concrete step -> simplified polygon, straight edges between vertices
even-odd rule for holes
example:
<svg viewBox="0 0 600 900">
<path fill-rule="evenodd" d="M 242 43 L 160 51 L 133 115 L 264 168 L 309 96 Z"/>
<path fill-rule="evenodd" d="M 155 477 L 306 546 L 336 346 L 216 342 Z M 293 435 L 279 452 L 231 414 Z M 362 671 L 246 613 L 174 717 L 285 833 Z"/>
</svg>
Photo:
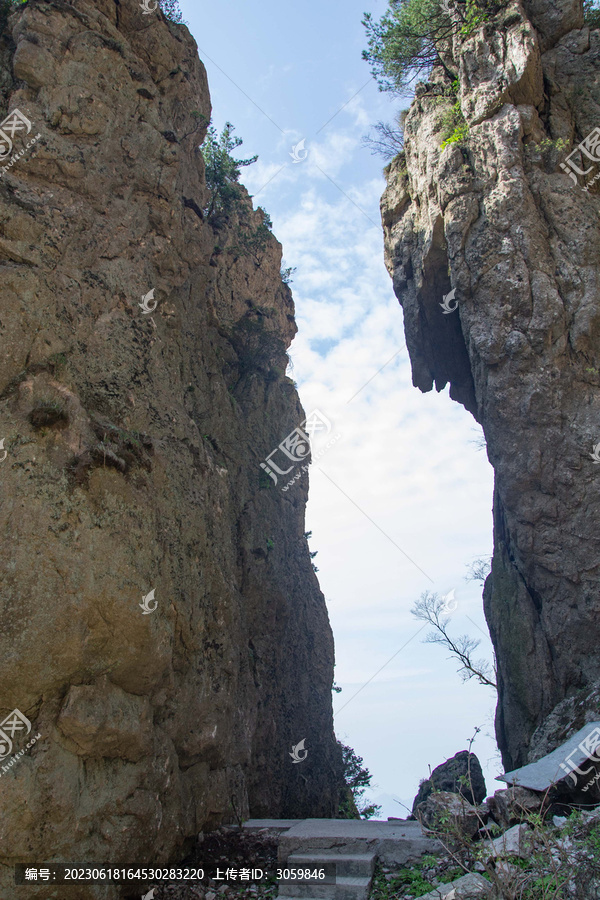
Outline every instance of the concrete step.
<svg viewBox="0 0 600 900">
<path fill-rule="evenodd" d="M 248 819 L 243 824 L 243 830 L 250 832 L 263 832 L 263 831 L 280 833 L 288 830 L 292 827 L 304 820 L 294 819 Z M 227 827 L 233 830 L 237 830 L 237 826 L 232 825 Z"/>
<path fill-rule="evenodd" d="M 337 877 L 372 877 L 375 865 L 375 853 L 356 853 L 352 854 L 340 852 L 323 852 L 307 850 L 303 852 L 293 852 L 288 858 L 286 867 L 305 868 L 318 868 L 327 863 L 334 863 L 336 867 Z"/>
<path fill-rule="evenodd" d="M 278 900 L 297 900 L 301 898 L 311 900 L 367 900 L 371 882 L 371 877 L 341 877 L 337 878 L 336 884 L 321 885 L 309 884 L 284 885 L 281 889 L 285 894 L 279 893 Z"/>
<path fill-rule="evenodd" d="M 352 820 L 307 819 L 282 832 L 280 836 L 278 854 L 279 863 L 285 865 L 289 856 L 295 853 L 309 855 L 314 851 L 339 853 L 350 856 L 374 853 L 384 863 L 403 865 L 418 860 L 424 853 L 435 854 L 441 852 L 442 848 L 439 842 L 425 836 L 418 822 L 391 822 Z"/>
</svg>

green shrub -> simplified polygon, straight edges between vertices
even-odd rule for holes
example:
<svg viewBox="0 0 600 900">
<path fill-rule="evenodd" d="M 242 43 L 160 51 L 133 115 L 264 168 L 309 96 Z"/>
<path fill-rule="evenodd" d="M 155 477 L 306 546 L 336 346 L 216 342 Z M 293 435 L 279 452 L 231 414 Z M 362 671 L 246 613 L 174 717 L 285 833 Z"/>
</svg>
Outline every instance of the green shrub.
<svg viewBox="0 0 600 900">
<path fill-rule="evenodd" d="M 468 36 L 478 27 L 485 22 L 489 20 L 489 16 L 484 4 L 479 4 L 474 0 L 467 0 L 465 7 L 465 12 L 464 21 L 460 29 L 460 33 L 464 36 Z"/>
<path fill-rule="evenodd" d="M 463 143 L 468 136 L 469 130 L 469 126 L 462 112 L 460 101 L 457 101 L 444 116 L 442 120 L 443 133 L 442 134 L 442 142 L 440 146 L 441 150 L 450 145 L 456 143 Z"/>
</svg>

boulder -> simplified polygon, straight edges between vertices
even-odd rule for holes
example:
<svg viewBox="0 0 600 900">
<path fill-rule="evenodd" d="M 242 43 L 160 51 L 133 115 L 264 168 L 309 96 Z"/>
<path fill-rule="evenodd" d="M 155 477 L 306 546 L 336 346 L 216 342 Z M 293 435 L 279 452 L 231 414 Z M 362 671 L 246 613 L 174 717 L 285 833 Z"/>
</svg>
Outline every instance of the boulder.
<svg viewBox="0 0 600 900">
<path fill-rule="evenodd" d="M 543 795 L 519 786 L 514 786 L 507 789 L 495 791 L 494 796 L 487 799 L 486 805 L 491 815 L 498 825 L 505 829 L 520 822 L 529 814 L 540 811 L 542 804 Z"/>
<path fill-rule="evenodd" d="M 429 779 L 424 780 L 420 783 L 418 792 L 414 800 L 412 810 L 413 816 L 418 805 L 426 800 L 434 790 L 461 794 L 468 802 L 474 805 L 481 803 L 486 796 L 487 792 L 486 786 L 480 763 L 476 755 L 465 750 L 459 752 L 454 756 L 435 768 Z M 465 784 L 462 779 L 467 778 L 469 783 Z"/>
<path fill-rule="evenodd" d="M 449 836 L 455 833 L 472 838 L 477 832 L 481 824 L 476 808 L 457 793 L 445 792 L 434 792 L 422 803 L 415 809 L 415 816 L 425 829 L 435 832 L 448 832 Z"/>
</svg>

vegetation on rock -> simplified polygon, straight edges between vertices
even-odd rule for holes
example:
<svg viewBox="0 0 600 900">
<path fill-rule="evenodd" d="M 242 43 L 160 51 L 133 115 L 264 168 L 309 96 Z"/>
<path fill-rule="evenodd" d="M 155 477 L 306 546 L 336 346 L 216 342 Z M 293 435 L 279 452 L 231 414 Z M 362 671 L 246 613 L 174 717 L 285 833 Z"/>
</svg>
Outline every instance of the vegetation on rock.
<svg viewBox="0 0 600 900">
<path fill-rule="evenodd" d="M 363 766 L 363 759 L 350 747 L 337 741 L 342 753 L 342 770 L 344 781 L 348 790 L 346 796 L 342 798 L 338 814 L 340 818 L 361 818 L 368 819 L 378 815 L 381 809 L 380 805 L 365 803 L 364 798 L 365 789 L 370 786 L 372 776 L 367 768 Z"/>
<path fill-rule="evenodd" d="M 159 0 L 159 6 L 168 20 L 181 24 L 185 24 L 179 4 L 178 0 Z"/>
<path fill-rule="evenodd" d="M 583 4 L 584 16 L 584 21 L 587 26 L 594 28 L 600 28 L 600 0 L 584 0 Z"/>
<path fill-rule="evenodd" d="M 493 0 L 468 0 L 443 4 L 440 0 L 389 0 L 388 9 L 378 22 L 374 21 L 371 13 L 365 13 L 363 20 L 368 40 L 368 49 L 363 52 L 363 58 L 371 64 L 371 70 L 381 90 L 400 93 L 419 76 L 427 77 L 435 65 L 441 65 L 450 77 L 455 75 L 448 68 L 447 55 L 451 49 L 451 37 L 458 32 L 466 36 L 479 25 L 488 20 L 501 6 Z"/>
<path fill-rule="evenodd" d="M 232 154 L 243 142 L 241 138 L 233 135 L 234 127 L 230 122 L 226 122 L 220 136 L 213 125 L 209 127 L 204 141 L 200 148 L 205 162 L 205 179 L 209 194 L 208 202 L 203 211 L 210 224 L 218 228 L 222 222 L 233 216 L 238 219 L 237 242 L 229 248 L 238 256 L 248 256 L 253 258 L 258 267 L 261 262 L 261 255 L 264 251 L 270 238 L 272 223 L 268 213 L 260 207 L 254 211 L 246 191 L 239 183 L 241 168 L 251 165 L 258 159 L 258 155 L 245 159 L 238 159 Z M 257 213 L 262 216 L 262 220 L 256 223 Z"/>
</svg>

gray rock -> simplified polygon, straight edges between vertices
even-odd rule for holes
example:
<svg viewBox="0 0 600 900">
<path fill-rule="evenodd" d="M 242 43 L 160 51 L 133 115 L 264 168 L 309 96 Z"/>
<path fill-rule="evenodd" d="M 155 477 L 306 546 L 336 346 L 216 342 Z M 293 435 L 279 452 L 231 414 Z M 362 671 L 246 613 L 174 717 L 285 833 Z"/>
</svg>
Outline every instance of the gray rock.
<svg viewBox="0 0 600 900">
<path fill-rule="evenodd" d="M 449 884 L 440 885 L 433 890 L 420 898 L 420 900 L 479 900 L 479 898 L 492 898 L 494 895 L 494 890 L 490 882 L 478 874 L 474 873 L 470 873 Z"/>
<path fill-rule="evenodd" d="M 466 836 L 473 837 L 477 832 L 481 824 L 476 809 L 458 794 L 447 792 L 434 792 L 422 803 L 418 806 L 415 812 L 416 817 L 425 829 L 434 832 L 452 831 L 455 827 Z"/>
<path fill-rule="evenodd" d="M 535 792 L 519 786 L 514 786 L 510 788 L 496 791 L 493 797 L 487 798 L 486 805 L 494 819 L 502 828 L 506 829 L 515 824 L 522 821 L 527 815 L 540 811 L 542 804 L 542 795 Z"/>
<path fill-rule="evenodd" d="M 519 824 L 514 826 L 493 841 L 486 842 L 485 847 L 490 857 L 519 857 L 525 859 L 529 857 L 532 851 L 531 831 L 526 824 Z"/>
<path fill-rule="evenodd" d="M 563 744 L 577 732 L 590 722 L 600 720 L 600 681 L 559 702 L 544 719 L 532 736 L 527 755 L 527 762 L 532 763 L 537 761 L 551 753 Z"/>
<path fill-rule="evenodd" d="M 479 804 L 485 799 L 487 792 L 485 781 L 479 760 L 476 755 L 465 750 L 459 752 L 434 769 L 430 778 L 424 780 L 420 783 L 418 792 L 414 800 L 412 810 L 413 816 L 418 805 L 426 800 L 433 790 L 442 791 L 461 794 L 468 802 L 474 805 Z M 469 778 L 469 784 L 465 785 L 461 782 L 461 778 Z"/>
</svg>

